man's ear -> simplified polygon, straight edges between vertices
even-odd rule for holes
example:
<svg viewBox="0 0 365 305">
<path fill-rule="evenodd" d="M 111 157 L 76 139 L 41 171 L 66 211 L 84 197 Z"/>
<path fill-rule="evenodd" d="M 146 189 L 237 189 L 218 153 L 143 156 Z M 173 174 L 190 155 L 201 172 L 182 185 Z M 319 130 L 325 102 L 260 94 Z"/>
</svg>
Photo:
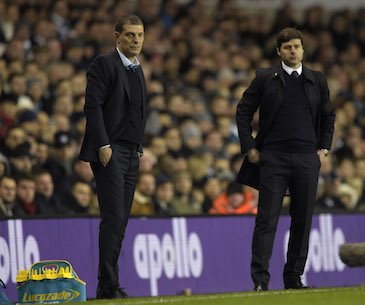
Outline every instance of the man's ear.
<svg viewBox="0 0 365 305">
<path fill-rule="evenodd" d="M 278 56 L 280 57 L 281 55 L 280 54 L 280 50 L 277 46 L 276 51 Z"/>
</svg>

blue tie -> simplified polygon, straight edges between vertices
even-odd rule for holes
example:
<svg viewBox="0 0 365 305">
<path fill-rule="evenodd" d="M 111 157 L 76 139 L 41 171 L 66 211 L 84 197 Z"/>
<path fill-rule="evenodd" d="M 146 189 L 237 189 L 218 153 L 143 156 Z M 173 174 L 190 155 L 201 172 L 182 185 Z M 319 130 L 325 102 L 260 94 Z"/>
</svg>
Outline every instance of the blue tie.
<svg viewBox="0 0 365 305">
<path fill-rule="evenodd" d="M 129 65 L 129 70 L 133 72 L 135 72 L 138 66 L 136 65 Z"/>
<path fill-rule="evenodd" d="M 291 75 L 292 77 L 296 78 L 300 77 L 299 76 L 298 72 L 294 70 Z"/>
</svg>

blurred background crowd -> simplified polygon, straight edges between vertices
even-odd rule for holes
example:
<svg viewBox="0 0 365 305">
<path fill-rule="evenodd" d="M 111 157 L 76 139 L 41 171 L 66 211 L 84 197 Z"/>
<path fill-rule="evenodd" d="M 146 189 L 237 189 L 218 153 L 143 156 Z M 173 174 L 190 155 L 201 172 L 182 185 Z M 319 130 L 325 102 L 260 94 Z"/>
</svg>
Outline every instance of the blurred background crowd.
<svg viewBox="0 0 365 305">
<path fill-rule="evenodd" d="M 83 110 L 87 68 L 96 55 L 115 49 L 113 33 L 117 18 L 126 13 L 136 13 L 145 22 L 145 40 L 143 52 L 138 58 L 144 69 L 148 93 L 148 116 L 144 146 L 144 155 L 140 160 L 140 175 L 132 210 L 132 215 L 247 214 L 256 213 L 257 191 L 234 183 L 242 158 L 235 120 L 237 104 L 259 68 L 270 66 L 278 60 L 275 49 L 275 37 L 280 30 L 288 26 L 298 27 L 304 35 L 305 64 L 311 68 L 324 72 L 327 77 L 332 102 L 336 109 L 335 134 L 331 153 L 322 163 L 316 210 L 329 212 L 364 211 L 365 207 L 365 9 L 329 11 L 320 6 L 309 7 L 301 11 L 294 9 L 288 2 L 276 10 L 249 10 L 233 0 L 143 0 L 129 1 L 107 0 L 0 0 L 0 217 L 54 216 L 69 215 L 95 215 L 99 213 L 92 171 L 89 164 L 77 159 L 85 126 Z M 290 204 L 286 198 L 283 205 L 285 212 Z M 252 126 L 257 126 L 256 116 Z"/>
</svg>

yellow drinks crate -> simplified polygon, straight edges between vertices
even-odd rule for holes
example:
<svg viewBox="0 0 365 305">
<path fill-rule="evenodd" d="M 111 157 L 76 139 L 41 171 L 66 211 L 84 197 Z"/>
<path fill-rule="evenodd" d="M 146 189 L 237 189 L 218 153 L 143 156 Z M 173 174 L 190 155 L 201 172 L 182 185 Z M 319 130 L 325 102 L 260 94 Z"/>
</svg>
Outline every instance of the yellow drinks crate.
<svg viewBox="0 0 365 305">
<path fill-rule="evenodd" d="M 29 270 L 22 270 L 18 271 L 17 281 L 18 285 L 17 287 L 18 303 L 21 304 L 49 304 L 86 301 L 86 283 L 79 279 L 79 278 L 69 262 L 60 260 L 46 260 L 33 264 Z"/>
</svg>

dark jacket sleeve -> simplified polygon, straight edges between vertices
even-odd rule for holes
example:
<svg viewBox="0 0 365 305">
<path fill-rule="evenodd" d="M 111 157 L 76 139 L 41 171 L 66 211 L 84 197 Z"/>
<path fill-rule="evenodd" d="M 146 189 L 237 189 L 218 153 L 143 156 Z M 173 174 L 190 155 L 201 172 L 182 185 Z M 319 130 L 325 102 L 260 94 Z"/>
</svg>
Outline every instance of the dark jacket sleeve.
<svg viewBox="0 0 365 305">
<path fill-rule="evenodd" d="M 249 150 L 256 147 L 255 141 L 252 135 L 252 128 L 251 124 L 253 117 L 254 113 L 257 111 L 261 98 L 263 80 L 263 76 L 261 76 L 260 71 L 256 71 L 256 76 L 251 83 L 248 89 L 244 93 L 237 107 L 236 117 L 236 121 L 241 145 L 241 151 L 243 155 Z"/>
<path fill-rule="evenodd" d="M 87 121 L 87 133 L 90 138 L 93 148 L 96 150 L 102 146 L 110 144 L 110 140 L 106 131 L 102 108 L 107 99 L 112 83 L 112 78 L 108 64 L 108 63 L 102 56 L 98 56 L 91 64 L 87 73 L 87 84 L 85 98 L 85 105 L 84 110 Z"/>
<path fill-rule="evenodd" d="M 329 150 L 331 147 L 333 137 L 335 117 L 335 111 L 330 100 L 329 93 L 328 85 L 325 76 L 321 72 L 317 72 L 317 78 L 319 81 L 321 92 L 320 127 L 319 139 L 318 148 L 321 149 L 325 148 Z"/>
</svg>

